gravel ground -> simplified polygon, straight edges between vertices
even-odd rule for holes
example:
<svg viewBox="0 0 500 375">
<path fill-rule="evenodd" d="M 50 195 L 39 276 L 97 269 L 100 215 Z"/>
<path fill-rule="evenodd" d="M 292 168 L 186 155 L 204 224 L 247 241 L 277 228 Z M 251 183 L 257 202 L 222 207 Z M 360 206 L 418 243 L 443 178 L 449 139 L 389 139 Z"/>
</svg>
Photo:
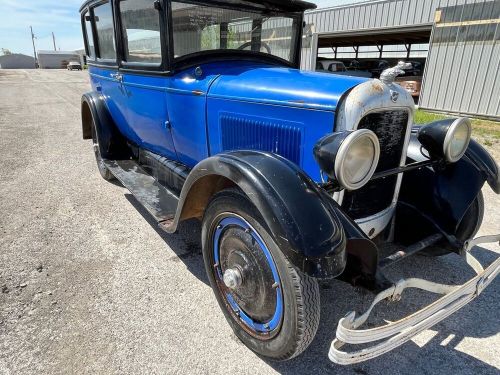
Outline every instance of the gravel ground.
<svg viewBox="0 0 500 375">
<path fill-rule="evenodd" d="M 89 89 L 87 73 L 60 71 L 0 71 L 0 237 L 0 374 L 81 373 L 177 373 L 202 374 L 269 373 L 418 374 L 499 374 L 500 322 L 497 314 L 500 289 L 497 280 L 475 301 L 446 320 L 390 353 L 366 363 L 344 368 L 330 363 L 326 355 L 338 320 L 353 308 L 359 311 L 367 307 L 373 296 L 337 281 L 322 286 L 322 318 L 317 338 L 303 355 L 289 362 L 277 363 L 259 358 L 238 341 L 225 321 L 208 284 L 200 251 L 200 226 L 196 221 L 183 224 L 178 234 L 168 235 L 160 232 L 147 214 L 123 187 L 103 181 L 97 171 L 90 143 L 82 140 L 79 107 L 81 93 Z M 414 257 L 389 274 L 393 278 L 415 275 L 446 283 L 462 283 L 473 273 L 453 254 L 438 259 Z M 395 320 L 432 300 L 426 293 L 409 292 L 399 304 L 383 304 L 376 312 Z M 500 232 L 500 199 L 486 186 L 484 190 L 487 210 L 481 234 Z M 487 264 L 497 256 L 499 246 L 489 245 L 473 250 Z"/>
</svg>

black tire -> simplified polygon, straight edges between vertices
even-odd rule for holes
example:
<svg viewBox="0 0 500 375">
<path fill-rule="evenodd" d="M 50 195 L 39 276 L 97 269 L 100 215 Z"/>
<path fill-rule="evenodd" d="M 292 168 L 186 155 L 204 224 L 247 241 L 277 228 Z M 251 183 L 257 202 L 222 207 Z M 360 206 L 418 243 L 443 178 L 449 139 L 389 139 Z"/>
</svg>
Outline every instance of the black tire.
<svg viewBox="0 0 500 375">
<path fill-rule="evenodd" d="M 99 172 L 103 179 L 107 181 L 111 181 L 116 180 L 114 176 L 109 170 L 106 166 L 100 152 L 99 142 L 94 122 L 92 125 L 92 132 L 93 148 Z"/>
<path fill-rule="evenodd" d="M 314 339 L 320 321 L 320 298 L 317 280 L 304 274 L 292 266 L 278 247 L 267 229 L 261 216 L 253 205 L 241 191 L 234 189 L 229 189 L 218 193 L 214 196 L 205 212 L 202 225 L 202 238 L 203 252 L 206 270 L 213 290 L 220 306 L 228 322 L 239 339 L 248 347 L 259 355 L 276 360 L 285 360 L 293 358 L 303 352 Z M 221 219 L 230 217 L 237 217 L 242 218 L 256 231 L 271 254 L 279 276 L 283 302 L 283 308 L 279 326 L 267 338 L 258 336 L 247 327 L 237 312 L 236 316 L 220 288 L 227 288 L 217 275 L 217 269 L 214 265 L 214 232 L 221 227 Z M 235 238 L 228 228 L 229 241 Z M 220 249 L 223 240 L 221 234 Z M 254 296 L 255 300 L 260 296 Z"/>
<path fill-rule="evenodd" d="M 457 239 L 463 242 L 473 238 L 477 233 L 481 226 L 484 215 L 484 198 L 482 192 L 480 191 L 466 212 L 459 225 L 455 235 Z M 420 254 L 426 256 L 441 256 L 449 254 L 451 251 L 446 248 L 446 243 L 429 247 L 421 251 Z"/>
</svg>

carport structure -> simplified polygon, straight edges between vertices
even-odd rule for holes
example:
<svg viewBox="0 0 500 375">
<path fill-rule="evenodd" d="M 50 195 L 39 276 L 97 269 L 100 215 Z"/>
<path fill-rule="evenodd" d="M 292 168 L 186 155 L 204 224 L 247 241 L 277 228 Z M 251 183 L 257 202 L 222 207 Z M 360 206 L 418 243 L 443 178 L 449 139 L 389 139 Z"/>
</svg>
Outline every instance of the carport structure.
<svg viewBox="0 0 500 375">
<path fill-rule="evenodd" d="M 378 0 L 316 10 L 306 13 L 306 35 L 303 41 L 301 68 L 307 70 L 315 70 L 319 50 L 328 49 L 329 58 L 340 58 L 338 50 L 351 51 L 349 58 L 363 58 L 362 50 L 366 51 L 370 48 L 370 57 L 384 58 L 391 54 L 390 48 L 395 45 L 404 46 L 403 53 L 398 49 L 397 58 L 414 60 L 414 56 L 423 59 L 419 54 L 412 54 L 423 44 L 428 46 L 428 51 L 417 50 L 426 56 L 422 82 L 422 89 L 419 101 L 421 107 L 429 110 L 446 113 L 486 118 L 500 121 L 500 0 Z"/>
<path fill-rule="evenodd" d="M 359 47 L 366 46 L 376 46 L 381 59 L 384 52 L 394 52 L 383 48 L 392 45 L 404 45 L 406 49 L 406 58 L 410 58 L 410 54 L 414 45 L 429 43 L 432 29 L 432 24 L 426 25 L 402 27 L 391 27 L 363 30 L 349 31 L 347 32 L 341 31 L 330 33 L 317 33 L 313 34 L 314 37 L 313 44 L 317 44 L 317 49 L 324 48 L 331 48 L 334 57 L 338 59 L 338 49 L 342 47 L 351 47 L 356 59 L 359 57 Z M 311 54 L 311 58 L 315 59 L 317 55 Z M 311 61 L 311 66 L 315 66 L 315 61 Z"/>
</svg>

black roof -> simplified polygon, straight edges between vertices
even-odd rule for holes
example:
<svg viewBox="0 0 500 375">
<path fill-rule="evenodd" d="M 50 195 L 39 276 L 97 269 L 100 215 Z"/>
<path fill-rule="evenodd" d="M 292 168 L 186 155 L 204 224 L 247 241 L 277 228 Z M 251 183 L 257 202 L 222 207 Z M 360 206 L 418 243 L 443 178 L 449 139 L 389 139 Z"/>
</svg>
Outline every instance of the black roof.
<svg viewBox="0 0 500 375">
<path fill-rule="evenodd" d="M 230 5 L 233 7 L 240 7 L 261 8 L 279 11 L 292 12 L 301 12 L 316 8 L 316 5 L 312 3 L 300 0 L 259 0 L 255 1 L 241 0 L 231 0 L 227 1 L 215 0 L 203 0 L 199 1 L 193 0 L 188 0 L 188 2 L 204 4 L 224 5 Z M 97 0 L 85 0 L 80 9 L 81 12 L 84 7 L 91 3 L 99 1 Z"/>
</svg>

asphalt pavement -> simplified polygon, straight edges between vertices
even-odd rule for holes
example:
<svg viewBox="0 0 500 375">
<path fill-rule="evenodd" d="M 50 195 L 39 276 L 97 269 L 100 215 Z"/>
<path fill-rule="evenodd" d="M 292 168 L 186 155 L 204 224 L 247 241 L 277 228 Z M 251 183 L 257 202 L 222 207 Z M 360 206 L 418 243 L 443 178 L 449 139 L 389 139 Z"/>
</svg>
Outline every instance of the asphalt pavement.
<svg viewBox="0 0 500 375">
<path fill-rule="evenodd" d="M 260 358 L 238 341 L 226 322 L 208 283 L 201 254 L 199 222 L 193 221 L 183 224 L 177 234 L 169 235 L 160 231 L 147 213 L 123 187 L 103 180 L 97 171 L 90 141 L 81 140 L 80 97 L 89 87 L 88 72 L 49 71 L 0 71 L 0 374 L 129 374 L 134 373 L 225 374 L 387 374 L 499 374 L 500 364 L 499 281 L 495 281 L 473 302 L 446 320 L 419 335 L 401 347 L 381 357 L 361 364 L 345 367 L 332 364 L 326 357 L 339 319 L 353 309 L 361 311 L 368 307 L 373 295 L 338 281 L 321 285 L 322 315 L 317 337 L 305 353 L 289 362 L 275 362 Z M 388 273 L 392 279 L 414 276 L 452 284 L 462 283 L 474 274 L 455 254 L 439 258 L 413 257 Z M 433 295 L 410 290 L 400 303 L 384 303 L 376 309 L 374 320 L 400 318 L 431 302 Z M 486 215 L 480 234 L 500 233 L 500 199 L 486 185 L 485 189 Z M 473 251 L 485 265 L 498 257 L 499 246 L 487 245 Z"/>
</svg>

